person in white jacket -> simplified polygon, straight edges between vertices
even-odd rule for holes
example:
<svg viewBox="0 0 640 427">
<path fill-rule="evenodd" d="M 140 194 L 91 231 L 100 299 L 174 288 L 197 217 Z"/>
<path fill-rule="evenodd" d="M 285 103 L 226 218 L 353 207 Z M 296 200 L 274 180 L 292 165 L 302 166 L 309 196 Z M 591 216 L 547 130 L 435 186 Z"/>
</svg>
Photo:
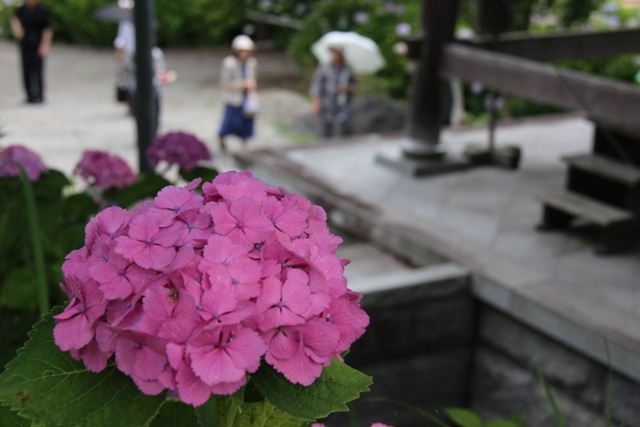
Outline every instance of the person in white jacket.
<svg viewBox="0 0 640 427">
<path fill-rule="evenodd" d="M 255 46 L 252 40 L 247 35 L 239 35 L 233 39 L 232 44 L 233 54 L 224 58 L 220 75 L 220 84 L 222 91 L 222 99 L 225 106 L 223 119 L 218 134 L 221 151 L 226 151 L 226 136 L 233 135 L 239 137 L 245 148 L 249 139 L 253 136 L 254 128 L 254 115 L 256 111 L 256 75 L 257 61 L 253 54 Z"/>
</svg>

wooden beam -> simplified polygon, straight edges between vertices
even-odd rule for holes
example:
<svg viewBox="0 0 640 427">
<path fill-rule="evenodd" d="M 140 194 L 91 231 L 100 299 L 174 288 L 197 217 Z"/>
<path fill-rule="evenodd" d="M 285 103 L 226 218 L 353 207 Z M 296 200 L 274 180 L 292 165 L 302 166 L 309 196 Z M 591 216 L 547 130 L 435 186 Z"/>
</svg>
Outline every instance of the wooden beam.
<svg viewBox="0 0 640 427">
<path fill-rule="evenodd" d="M 541 35 L 533 35 L 526 33 L 505 33 L 495 36 L 479 36 L 471 40 L 458 42 L 494 51 L 542 61 L 547 61 L 565 59 L 584 59 L 597 58 L 634 53 L 640 53 L 640 29 L 624 29 L 622 30 L 592 32 L 572 31 L 566 31 Z M 422 43 L 422 38 L 406 40 L 408 47 L 408 58 L 415 59 Z"/>
<path fill-rule="evenodd" d="M 633 53 L 640 53 L 640 29 L 623 29 L 623 30 L 591 32 L 568 31 L 535 36 L 525 33 L 506 33 L 489 37 L 481 36 L 472 40 L 470 44 L 498 52 L 544 61 L 564 59 L 579 59 L 596 58 Z"/>
<path fill-rule="evenodd" d="M 469 81 L 478 81 L 493 89 L 506 93 L 524 97 L 540 103 L 571 109 L 582 110 L 592 119 L 636 135 L 640 134 L 640 121 L 637 116 L 640 109 L 640 86 L 570 70 L 562 69 L 530 60 L 457 43 L 449 43 L 444 48 L 441 72 L 443 78 L 459 78 Z"/>
</svg>

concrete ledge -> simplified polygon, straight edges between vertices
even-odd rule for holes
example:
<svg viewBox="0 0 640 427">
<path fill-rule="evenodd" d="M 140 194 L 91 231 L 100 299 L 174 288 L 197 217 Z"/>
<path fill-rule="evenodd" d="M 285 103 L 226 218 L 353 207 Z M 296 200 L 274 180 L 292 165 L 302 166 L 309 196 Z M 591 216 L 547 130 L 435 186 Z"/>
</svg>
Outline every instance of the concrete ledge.
<svg viewBox="0 0 640 427">
<path fill-rule="evenodd" d="M 407 293 L 411 293 L 411 299 L 416 299 L 425 296 L 436 297 L 449 296 L 469 289 L 469 272 L 454 263 L 447 263 L 410 270 L 398 271 L 376 276 L 349 281 L 349 287 L 353 290 L 367 295 L 387 291 L 409 288 Z"/>
</svg>

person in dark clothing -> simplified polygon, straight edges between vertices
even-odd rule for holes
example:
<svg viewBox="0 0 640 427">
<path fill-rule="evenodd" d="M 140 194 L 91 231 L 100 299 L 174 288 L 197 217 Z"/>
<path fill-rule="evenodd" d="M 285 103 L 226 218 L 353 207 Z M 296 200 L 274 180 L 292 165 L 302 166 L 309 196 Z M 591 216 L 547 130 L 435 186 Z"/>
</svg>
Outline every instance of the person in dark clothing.
<svg viewBox="0 0 640 427">
<path fill-rule="evenodd" d="M 310 91 L 314 113 L 321 118 L 321 138 L 332 138 L 335 125 L 340 125 L 340 135 L 345 136 L 352 135 L 352 102 L 356 89 L 357 81 L 353 72 L 344 59 L 343 49 L 339 46 L 333 46 L 329 48 L 332 55 L 332 61 L 327 64 L 319 64 L 314 74 Z"/>
<path fill-rule="evenodd" d="M 50 25 L 49 13 L 44 6 L 40 4 L 39 0 L 26 0 L 25 4 L 17 9 L 15 14 L 11 21 L 11 26 L 14 36 L 19 42 L 22 61 L 23 80 L 28 103 L 42 103 L 44 99 L 43 70 L 44 60 L 48 54 L 53 35 Z"/>
</svg>

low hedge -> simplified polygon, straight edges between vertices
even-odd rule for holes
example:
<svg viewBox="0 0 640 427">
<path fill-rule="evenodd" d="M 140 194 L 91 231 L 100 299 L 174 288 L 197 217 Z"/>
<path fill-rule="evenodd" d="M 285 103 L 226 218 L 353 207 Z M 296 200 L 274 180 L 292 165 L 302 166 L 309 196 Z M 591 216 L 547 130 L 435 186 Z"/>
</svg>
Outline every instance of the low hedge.
<svg viewBox="0 0 640 427">
<path fill-rule="evenodd" d="M 245 8 L 245 0 L 155 0 L 156 19 L 159 25 L 157 33 L 157 44 L 164 47 L 198 47 L 215 46 L 228 43 L 234 35 L 239 32 L 244 22 Z M 116 0 L 41 0 L 50 11 L 56 42 L 95 46 L 111 46 L 117 31 L 117 23 L 98 21 L 93 16 L 94 12 L 101 7 L 112 3 Z M 0 3 L 0 23 L 1 35 L 6 37 L 10 35 L 9 19 L 14 13 L 16 6 Z"/>
</svg>

